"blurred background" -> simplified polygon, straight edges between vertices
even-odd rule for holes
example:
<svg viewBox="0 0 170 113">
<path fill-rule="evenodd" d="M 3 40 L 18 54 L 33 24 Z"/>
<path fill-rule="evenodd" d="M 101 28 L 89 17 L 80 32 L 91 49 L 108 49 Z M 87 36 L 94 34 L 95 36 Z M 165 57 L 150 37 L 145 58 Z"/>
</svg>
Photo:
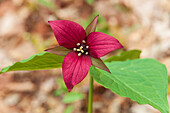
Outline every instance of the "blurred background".
<svg viewBox="0 0 170 113">
<path fill-rule="evenodd" d="M 86 28 L 90 21 L 98 14 L 100 15 L 98 20 L 97 31 L 103 32 L 113 36 L 117 37 L 127 50 L 137 49 L 142 50 L 141 58 L 154 58 L 167 66 L 169 76 L 170 74 L 170 0 L 0 0 L 0 69 L 22 59 L 25 59 L 34 54 L 39 53 L 53 45 L 57 45 L 57 42 L 48 23 L 49 20 L 56 20 L 63 19 L 75 21 L 80 24 L 85 28 Z M 0 113 L 76 113 L 87 113 L 88 95 L 88 81 L 89 76 L 78 85 L 74 89 L 71 93 L 68 93 L 65 86 L 62 78 L 61 69 L 56 69 L 52 70 L 32 71 L 9 72 L 0 75 Z M 115 94 L 96 83 L 95 82 L 94 93 L 94 113 L 158 113 L 160 112 L 148 105 L 140 105 L 128 98 L 121 97 Z M 170 100 L 170 96 L 168 94 L 168 99 Z M 167 93 L 170 94 L 169 88 Z"/>
</svg>

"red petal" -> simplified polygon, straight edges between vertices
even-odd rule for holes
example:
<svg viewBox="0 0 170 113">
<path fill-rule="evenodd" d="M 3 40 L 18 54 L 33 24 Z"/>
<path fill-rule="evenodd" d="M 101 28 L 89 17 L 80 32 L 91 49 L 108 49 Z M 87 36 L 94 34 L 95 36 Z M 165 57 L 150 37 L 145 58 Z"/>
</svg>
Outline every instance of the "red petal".
<svg viewBox="0 0 170 113">
<path fill-rule="evenodd" d="M 58 46 L 58 47 L 46 49 L 45 51 L 58 55 L 62 56 L 66 56 L 68 53 L 72 51 L 72 50 L 66 48 L 62 46 Z"/>
<path fill-rule="evenodd" d="M 76 23 L 71 21 L 65 20 L 58 20 L 54 21 L 49 21 L 49 23 L 51 27 L 58 42 L 60 46 L 63 46 L 69 49 L 71 49 L 77 46 L 76 45 L 76 44 L 82 42 L 82 40 L 84 40 L 86 35 L 85 30 L 84 31 L 83 27 Z"/>
<path fill-rule="evenodd" d="M 64 59 L 62 67 L 63 75 L 64 80 L 67 87 L 70 93 L 71 89 L 72 91 L 73 86 L 74 86 L 83 80 L 86 76 L 89 70 L 91 65 L 91 61 L 90 56 L 86 55 L 78 56 L 78 53 L 73 51 L 69 53 L 68 54 Z"/>
<path fill-rule="evenodd" d="M 86 36 L 88 36 L 91 32 L 95 32 L 96 28 L 97 22 L 99 15 L 97 15 L 93 20 L 87 27 L 85 31 L 86 31 Z"/>
<path fill-rule="evenodd" d="M 88 36 L 86 41 L 88 46 L 89 46 L 89 53 L 92 57 L 99 58 L 103 56 L 116 49 L 124 48 L 123 47 L 119 42 L 119 41 L 113 37 L 103 33 L 99 32 L 93 32 Z"/>
</svg>

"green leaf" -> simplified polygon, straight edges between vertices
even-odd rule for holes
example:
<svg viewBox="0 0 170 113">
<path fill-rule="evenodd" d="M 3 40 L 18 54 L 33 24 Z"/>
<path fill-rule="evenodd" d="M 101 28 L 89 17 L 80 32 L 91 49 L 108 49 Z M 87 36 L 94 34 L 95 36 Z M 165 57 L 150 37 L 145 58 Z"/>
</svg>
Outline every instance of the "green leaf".
<svg viewBox="0 0 170 113">
<path fill-rule="evenodd" d="M 84 1 L 90 5 L 92 5 L 94 2 L 94 0 L 86 0 Z"/>
<path fill-rule="evenodd" d="M 58 96 L 63 95 L 61 94 L 65 91 L 62 89 L 57 89 L 59 90 L 54 91 L 54 96 Z"/>
<path fill-rule="evenodd" d="M 71 105 L 69 106 L 65 109 L 64 113 L 72 113 L 74 109 L 74 107 L 75 106 Z"/>
<path fill-rule="evenodd" d="M 42 53 L 36 54 L 25 60 L 21 60 L 20 62 L 17 62 L 10 66 L 4 68 L 0 71 L 0 75 L 1 74 L 5 72 L 14 71 L 20 71 L 23 70 L 21 71 L 25 70 L 23 71 L 30 70 L 39 70 L 48 69 L 61 68 L 62 66 L 63 58 L 65 57 L 61 56 L 58 56 L 54 54 L 48 52 L 44 52 Z"/>
<path fill-rule="evenodd" d="M 56 96 L 60 96 L 61 95 L 65 92 L 68 92 L 68 90 L 63 79 L 64 78 L 58 78 L 57 80 L 57 84 L 59 88 L 55 91 L 54 92 L 55 97 Z"/>
<path fill-rule="evenodd" d="M 125 51 L 121 53 L 121 54 L 117 56 L 113 56 L 105 60 L 105 62 L 119 61 L 124 61 L 128 59 L 132 60 L 140 58 L 141 51 L 139 50 L 131 50 L 129 51 Z"/>
<path fill-rule="evenodd" d="M 64 97 L 62 101 L 65 103 L 70 103 L 80 100 L 84 98 L 84 95 L 81 93 L 77 93 L 69 92 L 71 93 L 67 93 Z"/>
<path fill-rule="evenodd" d="M 68 90 L 63 79 L 64 78 L 58 78 L 57 80 L 57 84 L 61 90 L 62 89 L 63 91 L 67 91 L 68 93 Z"/>
<path fill-rule="evenodd" d="M 40 4 L 49 8 L 54 8 L 55 6 L 53 2 L 49 0 L 38 0 L 37 2 Z"/>
<path fill-rule="evenodd" d="M 122 62 L 114 62 L 106 63 L 106 64 L 111 72 L 111 73 L 98 69 L 92 66 L 90 70 L 91 74 L 97 82 L 105 87 L 110 89 L 117 94 L 124 97 L 128 97 L 132 100 L 136 101 L 140 104 L 149 104 L 163 113 L 169 113 L 169 111 L 167 99 L 167 92 L 168 78 L 166 66 L 153 59 L 137 59 L 135 60 L 129 60 Z"/>
<path fill-rule="evenodd" d="M 168 83 L 170 83 L 170 74 L 168 77 Z"/>
</svg>

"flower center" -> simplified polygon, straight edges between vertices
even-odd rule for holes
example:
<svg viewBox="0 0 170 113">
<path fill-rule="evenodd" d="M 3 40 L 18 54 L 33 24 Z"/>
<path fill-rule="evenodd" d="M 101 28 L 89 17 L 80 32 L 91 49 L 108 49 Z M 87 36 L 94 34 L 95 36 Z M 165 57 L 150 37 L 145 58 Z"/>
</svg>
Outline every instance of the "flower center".
<svg viewBox="0 0 170 113">
<path fill-rule="evenodd" d="M 78 52 L 78 56 L 82 56 L 80 55 L 84 54 L 88 55 L 88 50 L 89 46 L 86 46 L 86 43 L 84 39 L 82 42 L 83 43 L 77 43 L 77 48 L 73 48 L 73 51 L 77 51 Z"/>
</svg>

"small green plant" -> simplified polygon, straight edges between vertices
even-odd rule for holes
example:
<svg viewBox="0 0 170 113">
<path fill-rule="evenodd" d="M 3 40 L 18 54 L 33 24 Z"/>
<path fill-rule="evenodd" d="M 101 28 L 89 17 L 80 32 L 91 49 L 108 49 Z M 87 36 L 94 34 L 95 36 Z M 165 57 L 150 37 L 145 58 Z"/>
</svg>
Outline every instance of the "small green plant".
<svg viewBox="0 0 170 113">
<path fill-rule="evenodd" d="M 55 96 L 63 96 L 62 101 L 63 103 L 68 104 L 67 108 L 66 108 L 64 113 L 72 113 L 74 109 L 74 105 L 70 105 L 73 103 L 77 101 L 81 100 L 85 98 L 84 94 L 77 92 L 73 92 L 73 91 L 69 93 L 67 88 L 64 83 L 63 79 L 57 79 L 57 83 L 59 87 L 54 93 Z"/>
<path fill-rule="evenodd" d="M 10 66 L 3 68 L 0 72 L 0 74 L 11 71 L 30 70 L 38 70 L 47 69 L 62 68 L 64 81 L 67 87 L 55 92 L 55 95 L 60 95 L 68 89 L 69 92 L 73 89 L 73 87 L 84 79 L 88 72 L 90 72 L 89 98 L 88 113 L 93 113 L 93 79 L 100 84 L 105 87 L 117 94 L 124 97 L 128 97 L 132 100 L 137 102 L 140 104 L 148 104 L 159 110 L 162 113 L 169 113 L 169 108 L 167 98 L 167 93 L 168 79 L 167 70 L 165 66 L 156 60 L 152 59 L 139 59 L 141 51 L 137 50 L 134 50 L 123 52 L 117 56 L 112 56 L 104 61 L 99 58 L 114 50 L 123 48 L 120 42 L 115 38 L 106 34 L 99 32 L 95 32 L 98 16 L 88 25 L 88 26 L 85 30 L 78 24 L 74 22 L 70 21 L 63 20 L 51 21 L 49 22 L 54 32 L 56 38 L 60 46 L 46 50 L 47 52 L 40 53 L 36 54 L 25 60 L 17 62 Z M 83 98 L 82 93 L 76 93 L 71 92 L 71 93 L 67 93 L 65 97 L 63 98 L 63 102 L 70 103 Z M 65 113 L 68 113 L 72 111 L 73 107 L 68 107 Z"/>
</svg>

